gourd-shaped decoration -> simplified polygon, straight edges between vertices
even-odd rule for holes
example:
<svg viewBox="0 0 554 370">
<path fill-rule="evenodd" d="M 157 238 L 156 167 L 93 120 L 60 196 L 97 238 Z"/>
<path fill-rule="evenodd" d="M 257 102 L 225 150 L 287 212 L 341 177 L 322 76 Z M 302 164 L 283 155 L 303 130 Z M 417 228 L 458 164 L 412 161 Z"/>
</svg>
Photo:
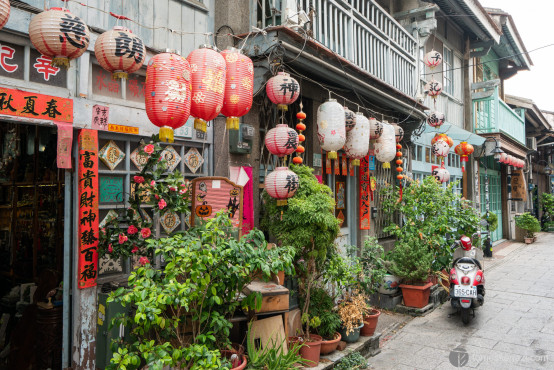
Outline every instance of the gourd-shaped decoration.
<svg viewBox="0 0 554 370">
<path fill-rule="evenodd" d="M 366 156 L 369 150 L 369 136 L 370 126 L 369 119 L 362 115 L 359 111 L 355 116 L 356 125 L 351 130 L 346 132 L 346 143 L 344 147 L 345 152 L 348 158 L 350 158 L 353 166 L 360 166 L 360 160 Z"/>
<path fill-rule="evenodd" d="M 112 79 L 127 79 L 128 75 L 135 72 L 141 68 L 146 58 L 146 49 L 141 39 L 133 34 L 131 30 L 120 26 L 116 26 L 112 29 L 101 34 L 97 39 L 95 43 L 95 55 L 100 65 L 106 70 L 112 73 Z"/>
<path fill-rule="evenodd" d="M 346 132 L 350 131 L 355 127 L 356 123 L 356 118 L 357 114 L 356 114 L 348 108 L 344 107 L 345 113 L 345 126 Z"/>
<path fill-rule="evenodd" d="M 439 182 L 444 183 L 449 181 L 450 179 L 450 174 L 448 170 L 444 167 L 444 161 L 441 166 L 442 167 L 435 168 L 432 172 L 432 174 Z"/>
<path fill-rule="evenodd" d="M 465 163 L 468 162 L 468 156 L 472 154 L 474 151 L 474 149 L 472 145 L 464 141 L 459 144 L 455 147 L 455 153 L 459 155 L 461 157 L 460 159 L 462 163 L 462 171 L 465 172 Z"/>
<path fill-rule="evenodd" d="M 252 60 L 235 48 L 231 48 L 221 52 L 225 60 L 227 69 L 226 73 L 225 94 L 221 113 L 227 117 L 227 129 L 239 130 L 239 118 L 248 113 L 252 106 L 253 98 L 253 92 L 254 72 Z"/>
<path fill-rule="evenodd" d="M 439 127 L 443 125 L 445 121 L 445 117 L 444 113 L 436 111 L 432 111 L 429 115 L 427 119 L 427 123 L 432 127 Z"/>
<path fill-rule="evenodd" d="M 337 151 L 342 149 L 346 141 L 345 115 L 344 108 L 334 99 L 330 99 L 318 107 L 317 114 L 317 120 L 318 136 L 321 147 L 323 150 L 327 151 L 327 158 L 332 159 L 338 158 Z"/>
<path fill-rule="evenodd" d="M 442 84 L 434 79 L 433 77 L 425 86 L 425 90 L 429 96 L 435 98 L 442 93 Z"/>
<path fill-rule="evenodd" d="M 266 85 L 266 92 L 269 98 L 273 103 L 278 105 L 278 109 L 285 111 L 288 110 L 288 105 L 292 104 L 298 99 L 300 92 L 300 84 L 286 72 L 277 72 L 279 73 L 269 79 Z"/>
<path fill-rule="evenodd" d="M 192 87 L 191 115 L 195 117 L 194 128 L 199 131 L 207 132 L 207 122 L 216 118 L 222 110 L 224 101 L 226 81 L 226 66 L 224 57 L 211 46 L 207 45 L 203 45 L 198 49 L 194 50 L 188 55 L 187 59 L 190 64 Z"/>
<path fill-rule="evenodd" d="M 433 69 L 434 68 L 441 64 L 442 60 L 442 55 L 437 51 L 433 50 L 424 55 L 424 61 L 425 65 Z"/>
<path fill-rule="evenodd" d="M 0 30 L 4 27 L 8 20 L 10 15 L 11 6 L 10 5 L 10 0 L 0 0 Z"/>
<path fill-rule="evenodd" d="M 432 139 L 431 144 L 434 144 L 436 141 L 441 140 L 445 141 L 451 148 L 453 145 L 453 141 L 448 135 L 444 133 L 439 133 L 441 134 L 436 134 L 434 138 Z"/>
<path fill-rule="evenodd" d="M 266 192 L 273 198 L 277 200 L 277 205 L 282 206 L 287 204 L 287 199 L 294 196 L 299 185 L 299 177 L 287 167 L 277 167 L 275 170 L 267 175 L 264 182 Z"/>
<path fill-rule="evenodd" d="M 30 41 L 40 53 L 51 58 L 52 58 L 52 66 L 69 68 L 70 64 L 70 60 L 80 57 L 88 48 L 90 37 L 88 26 L 84 23 L 82 19 L 74 15 L 67 9 L 57 7 L 53 7 L 34 16 L 29 25 L 29 33 Z"/>
<path fill-rule="evenodd" d="M 395 139 L 396 143 L 400 143 L 402 140 L 404 136 L 404 131 L 402 127 L 401 127 L 397 124 L 393 124 L 393 125 L 395 132 Z"/>
<path fill-rule="evenodd" d="M 174 138 L 174 134 L 173 130 L 183 126 L 189 118 L 191 103 L 191 91 L 190 87 L 191 79 L 190 67 L 187 59 L 177 54 L 171 53 L 163 53 L 155 56 L 148 62 L 145 90 L 145 100 L 146 112 L 151 122 L 160 128 L 159 132 L 160 140 L 168 142 L 173 142 Z"/>
<path fill-rule="evenodd" d="M 265 137 L 265 144 L 269 152 L 279 157 L 283 157 L 294 153 L 297 148 L 299 144 L 299 137 L 296 131 L 285 124 L 279 124 L 275 127 L 268 131 Z"/>
<path fill-rule="evenodd" d="M 377 160 L 383 163 L 383 168 L 390 169 L 390 162 L 395 158 L 396 154 L 396 144 L 394 127 L 386 122 L 383 122 L 383 129 L 382 134 L 377 140 L 375 144 L 375 154 Z"/>
<path fill-rule="evenodd" d="M 375 118 L 371 118 L 369 119 L 370 123 L 370 140 L 375 140 L 382 136 L 383 129 L 383 123 L 379 121 L 378 122 Z"/>
<path fill-rule="evenodd" d="M 437 140 L 436 142 L 432 144 L 432 154 L 439 157 L 445 157 L 449 154 L 450 147 L 446 141 L 442 140 Z"/>
</svg>

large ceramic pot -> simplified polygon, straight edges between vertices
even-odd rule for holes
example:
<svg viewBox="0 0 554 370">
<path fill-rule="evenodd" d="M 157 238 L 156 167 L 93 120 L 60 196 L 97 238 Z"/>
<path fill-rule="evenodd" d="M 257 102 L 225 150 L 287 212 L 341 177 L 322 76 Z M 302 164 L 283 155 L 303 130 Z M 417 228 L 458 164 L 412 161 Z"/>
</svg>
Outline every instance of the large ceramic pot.
<svg viewBox="0 0 554 370">
<path fill-rule="evenodd" d="M 347 343 L 354 343 L 358 341 L 360 336 L 360 330 L 364 325 L 363 323 L 358 327 L 357 327 L 347 335 L 346 330 L 346 328 L 342 327 L 340 328 L 339 332 L 341 336 L 343 341 Z"/>
<path fill-rule="evenodd" d="M 399 278 L 394 275 L 390 274 L 386 274 L 383 279 L 383 281 L 379 286 L 379 293 L 389 295 L 393 295 L 397 293 L 398 291 L 398 287 L 400 282 L 400 278 Z"/>
<path fill-rule="evenodd" d="M 337 349 L 338 343 L 340 341 L 342 337 L 340 333 L 336 332 L 334 335 L 334 339 L 330 340 L 323 340 L 321 344 L 320 353 L 320 355 L 325 355 L 331 353 Z"/>
<path fill-rule="evenodd" d="M 239 354 L 234 351 L 228 350 L 220 350 L 222 357 L 224 357 L 230 360 L 231 361 L 234 359 L 233 356 L 238 356 L 239 360 L 239 364 L 234 367 L 231 368 L 231 370 L 241 370 L 245 369 L 247 365 L 247 361 L 246 357 L 242 354 Z"/>
<path fill-rule="evenodd" d="M 321 346 L 322 342 L 322 337 L 314 334 L 310 334 L 310 338 L 307 342 L 303 337 L 289 337 L 289 346 L 293 346 L 299 344 L 303 344 L 299 351 L 300 356 L 307 361 L 303 366 L 306 367 L 316 367 L 319 363 Z"/>
<path fill-rule="evenodd" d="M 402 290 L 404 305 L 408 307 L 418 308 L 422 308 L 426 306 L 429 302 L 430 290 L 432 283 L 430 282 L 423 285 L 415 285 L 401 284 L 400 287 Z"/>
<path fill-rule="evenodd" d="M 361 336 L 373 336 L 375 332 L 379 317 L 381 313 L 379 310 L 373 309 L 372 309 L 369 315 L 365 315 L 364 318 L 364 326 L 361 328 L 360 333 Z"/>
</svg>

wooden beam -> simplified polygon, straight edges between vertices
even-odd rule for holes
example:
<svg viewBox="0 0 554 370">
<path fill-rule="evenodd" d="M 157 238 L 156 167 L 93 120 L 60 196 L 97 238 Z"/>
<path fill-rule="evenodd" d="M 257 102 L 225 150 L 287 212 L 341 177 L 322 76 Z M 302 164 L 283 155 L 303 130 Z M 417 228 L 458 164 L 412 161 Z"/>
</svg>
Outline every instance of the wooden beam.
<svg viewBox="0 0 554 370">
<path fill-rule="evenodd" d="M 484 89 L 491 88 L 495 87 L 499 85 L 500 85 L 500 79 L 495 79 L 486 81 L 474 83 L 471 84 L 471 90 L 476 90 L 486 88 Z"/>
<path fill-rule="evenodd" d="M 485 91 L 473 93 L 471 95 L 472 100 L 482 99 L 490 97 L 494 94 L 494 90 L 488 90 L 486 91 Z"/>
</svg>

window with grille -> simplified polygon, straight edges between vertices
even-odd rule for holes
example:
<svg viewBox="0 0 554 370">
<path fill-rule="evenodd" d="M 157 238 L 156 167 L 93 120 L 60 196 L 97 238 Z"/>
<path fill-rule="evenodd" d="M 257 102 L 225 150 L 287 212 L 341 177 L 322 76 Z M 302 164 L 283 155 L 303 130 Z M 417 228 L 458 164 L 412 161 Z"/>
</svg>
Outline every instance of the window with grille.
<svg viewBox="0 0 554 370">
<path fill-rule="evenodd" d="M 443 65 L 444 63 L 443 72 L 443 91 L 448 94 L 453 95 L 454 91 L 454 81 L 453 58 L 453 51 L 445 46 L 443 49 Z"/>
</svg>

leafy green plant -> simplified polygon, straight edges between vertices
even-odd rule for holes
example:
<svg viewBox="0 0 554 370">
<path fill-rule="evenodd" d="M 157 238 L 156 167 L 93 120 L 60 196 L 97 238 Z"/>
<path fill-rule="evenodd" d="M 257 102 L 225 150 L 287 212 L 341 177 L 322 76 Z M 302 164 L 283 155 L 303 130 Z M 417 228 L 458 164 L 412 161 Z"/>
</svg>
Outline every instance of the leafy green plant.
<svg viewBox="0 0 554 370">
<path fill-rule="evenodd" d="M 368 368 L 368 364 L 366 359 L 358 352 L 352 352 L 343 358 L 333 369 L 338 370 L 349 370 L 364 369 Z"/>
<path fill-rule="evenodd" d="M 550 193 L 542 193 L 540 197 L 540 202 L 544 216 L 550 221 L 554 221 L 554 195 Z"/>
<path fill-rule="evenodd" d="M 108 302 L 115 301 L 134 308 L 132 315 L 119 315 L 113 321 L 113 325 L 123 325 L 129 328 L 134 339 L 131 343 L 117 343 L 118 349 L 111 361 L 110 368 L 137 369 L 141 363 L 153 369 L 160 369 L 164 366 L 186 367 L 192 369 L 217 369 L 222 367 L 218 349 L 227 347 L 229 332 L 232 326 L 228 319 L 237 308 L 252 309 L 261 306 L 261 296 L 252 294 L 241 300 L 236 300 L 244 288 L 261 272 L 265 280 L 280 270 L 292 275 L 293 250 L 289 247 L 279 247 L 268 249 L 262 232 L 255 229 L 238 241 L 231 237 L 232 229 L 231 221 L 225 212 L 219 212 L 216 217 L 184 233 L 157 240 L 147 239 L 148 248 L 165 261 L 165 266 L 160 270 L 153 268 L 148 261 L 130 274 L 128 288 L 122 287 L 111 293 Z"/>
<path fill-rule="evenodd" d="M 532 215 L 527 212 L 522 214 L 515 217 L 516 226 L 526 231 L 526 238 L 533 238 L 536 232 L 539 232 L 541 229 L 539 221 Z"/>
<path fill-rule="evenodd" d="M 333 339 L 335 332 L 337 332 L 341 324 L 339 315 L 334 309 L 334 299 L 324 287 L 316 287 L 312 289 L 309 309 L 309 313 L 311 316 L 318 317 L 320 321 L 320 324 L 317 329 L 317 333 L 327 340 Z"/>
<path fill-rule="evenodd" d="M 487 222 L 489 226 L 488 227 L 490 232 L 494 232 L 497 229 L 498 225 L 498 216 L 493 212 L 488 212 L 484 214 L 483 213 L 482 219 L 486 221 Z"/>
<path fill-rule="evenodd" d="M 360 251 L 360 256 L 357 258 L 358 262 L 361 266 L 361 272 L 358 280 L 360 289 L 367 295 L 370 295 L 376 292 L 382 282 L 384 277 L 387 273 L 387 265 L 391 265 L 385 261 L 385 256 L 383 247 L 378 244 L 377 238 L 373 237 L 366 238 Z"/>
</svg>

